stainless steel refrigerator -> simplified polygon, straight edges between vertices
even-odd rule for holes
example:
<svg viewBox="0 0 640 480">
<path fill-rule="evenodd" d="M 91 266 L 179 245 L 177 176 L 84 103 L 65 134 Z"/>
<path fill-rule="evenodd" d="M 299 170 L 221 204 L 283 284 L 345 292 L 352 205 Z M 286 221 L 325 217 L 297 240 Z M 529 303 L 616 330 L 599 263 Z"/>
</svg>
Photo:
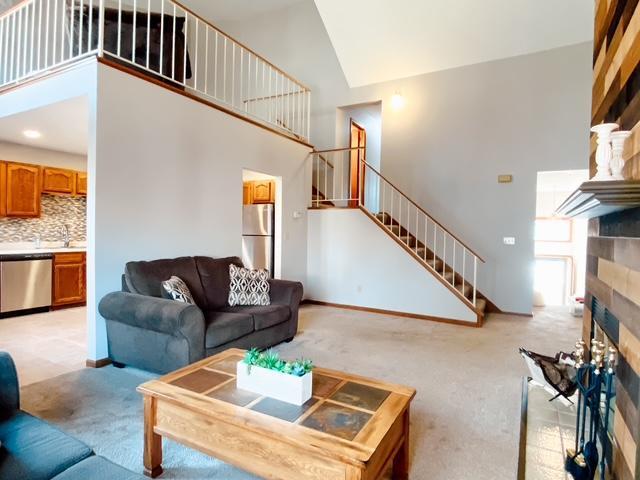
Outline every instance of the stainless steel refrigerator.
<svg viewBox="0 0 640 480">
<path fill-rule="evenodd" d="M 243 205 L 243 212 L 242 260 L 246 268 L 257 269 L 268 269 L 271 278 L 273 275 L 274 249 L 274 207 L 271 203 L 262 205 Z"/>
</svg>

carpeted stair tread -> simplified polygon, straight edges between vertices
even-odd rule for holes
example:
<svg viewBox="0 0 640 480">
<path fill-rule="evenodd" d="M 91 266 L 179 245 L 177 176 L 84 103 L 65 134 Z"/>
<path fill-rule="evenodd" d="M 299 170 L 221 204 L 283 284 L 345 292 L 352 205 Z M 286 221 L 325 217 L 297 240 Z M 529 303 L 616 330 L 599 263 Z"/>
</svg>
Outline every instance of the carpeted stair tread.
<svg viewBox="0 0 640 480">
<path fill-rule="evenodd" d="M 415 247 L 416 245 L 416 241 L 415 237 L 407 235 L 403 236 L 399 236 L 398 238 L 405 244 L 411 247 Z"/>
<path fill-rule="evenodd" d="M 480 312 L 484 314 L 486 307 L 486 300 L 482 298 L 477 298 L 476 301 L 476 307 Z"/>
<path fill-rule="evenodd" d="M 456 289 L 464 296 L 468 298 L 472 293 L 472 288 L 470 284 L 466 283 L 464 284 L 464 288 L 462 284 L 456 286 Z"/>
<path fill-rule="evenodd" d="M 414 236 L 409 234 L 405 229 L 403 232 L 403 227 L 386 212 L 375 213 L 375 218 L 379 221 L 398 239 L 405 245 L 409 246 L 416 255 L 432 268 L 441 280 L 454 287 L 457 292 L 466 298 L 471 300 L 473 295 L 473 288 L 469 283 L 465 282 L 454 285 L 454 274 L 448 265 L 443 276 L 443 269 L 444 265 L 442 260 L 438 258 L 427 258 L 425 261 L 425 256 L 434 255 L 424 247 Z M 483 298 L 476 298 L 476 309 L 483 315 L 486 307 L 486 300 Z"/>
</svg>

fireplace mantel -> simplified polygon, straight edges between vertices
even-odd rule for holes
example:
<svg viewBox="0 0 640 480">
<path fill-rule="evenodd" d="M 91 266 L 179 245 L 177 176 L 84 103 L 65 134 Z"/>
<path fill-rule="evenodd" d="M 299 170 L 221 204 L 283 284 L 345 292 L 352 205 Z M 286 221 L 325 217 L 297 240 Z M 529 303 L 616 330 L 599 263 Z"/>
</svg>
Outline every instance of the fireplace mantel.
<svg viewBox="0 0 640 480">
<path fill-rule="evenodd" d="M 622 210 L 640 206 L 640 181 L 622 180 L 618 181 L 588 181 L 581 184 L 556 210 L 557 215 L 580 218 L 593 218 Z"/>
</svg>

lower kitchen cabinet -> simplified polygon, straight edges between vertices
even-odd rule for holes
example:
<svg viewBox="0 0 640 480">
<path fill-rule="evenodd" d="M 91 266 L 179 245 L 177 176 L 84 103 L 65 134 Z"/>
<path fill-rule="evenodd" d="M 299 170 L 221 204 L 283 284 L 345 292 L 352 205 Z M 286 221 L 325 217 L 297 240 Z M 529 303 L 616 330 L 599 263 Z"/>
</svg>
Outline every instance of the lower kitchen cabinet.
<svg viewBox="0 0 640 480">
<path fill-rule="evenodd" d="M 53 282 L 52 303 L 53 307 L 57 307 L 81 304 L 86 302 L 86 253 L 78 252 L 71 253 L 57 253 L 54 255 L 53 268 Z"/>
</svg>

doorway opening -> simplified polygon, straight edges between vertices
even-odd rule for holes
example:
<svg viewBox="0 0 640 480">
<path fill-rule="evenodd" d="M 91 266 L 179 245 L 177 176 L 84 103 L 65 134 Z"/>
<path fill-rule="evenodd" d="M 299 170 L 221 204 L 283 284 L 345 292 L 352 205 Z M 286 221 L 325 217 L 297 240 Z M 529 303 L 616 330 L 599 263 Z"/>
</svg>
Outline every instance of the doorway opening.
<svg viewBox="0 0 640 480">
<path fill-rule="evenodd" d="M 242 261 L 246 268 L 268 270 L 270 278 L 280 278 L 281 272 L 281 223 L 282 213 L 281 209 L 282 189 L 281 177 L 251 170 L 244 169 L 242 173 L 243 200 L 242 211 Z"/>
<path fill-rule="evenodd" d="M 380 172 L 381 166 L 381 123 L 382 101 L 377 102 L 351 105 L 338 108 L 336 122 L 336 148 L 347 146 L 360 149 L 351 151 L 349 157 L 348 189 L 351 199 L 359 198 L 361 202 L 373 211 L 378 203 L 379 182 L 377 176 L 371 175 L 364 179 L 364 169 L 359 169 L 360 162 L 364 161 L 374 169 Z M 357 206 L 357 201 L 350 200 L 349 206 Z"/>
<path fill-rule="evenodd" d="M 0 243 L 0 349 L 9 352 L 14 359 L 23 386 L 83 368 L 90 357 L 90 320 L 87 307 L 87 268 L 91 266 L 92 257 L 87 255 L 90 248 L 87 238 L 89 191 L 88 173 L 89 142 L 88 137 L 89 103 L 85 95 L 48 104 L 0 118 Z"/>
<path fill-rule="evenodd" d="M 584 297 L 586 266 L 587 220 L 559 216 L 555 214 L 556 208 L 582 183 L 588 180 L 588 170 L 570 170 L 566 171 L 554 171 L 538 172 L 537 179 L 535 233 L 534 306 L 545 306 L 556 306 L 579 305 L 579 299 Z"/>
</svg>

